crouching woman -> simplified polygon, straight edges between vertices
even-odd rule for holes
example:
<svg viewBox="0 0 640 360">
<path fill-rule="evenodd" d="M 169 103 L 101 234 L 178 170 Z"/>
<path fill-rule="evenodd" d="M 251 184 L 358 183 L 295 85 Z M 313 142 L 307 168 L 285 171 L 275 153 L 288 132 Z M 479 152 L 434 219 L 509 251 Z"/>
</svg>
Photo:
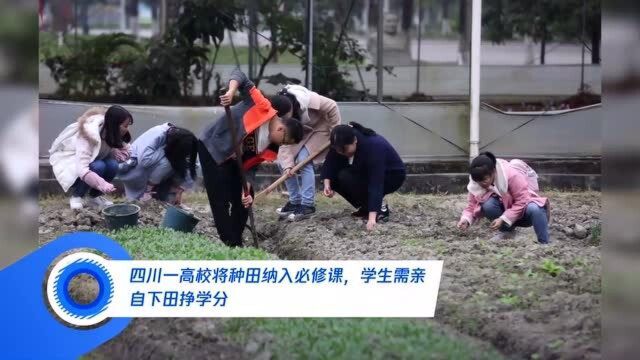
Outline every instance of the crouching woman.
<svg viewBox="0 0 640 360">
<path fill-rule="evenodd" d="M 388 221 L 390 214 L 389 206 L 383 202 L 384 196 L 398 190 L 404 182 L 406 177 L 405 166 L 397 152 L 387 140 L 373 130 L 351 121 L 348 125 L 339 125 L 334 127 L 330 135 L 331 148 L 323 165 L 321 175 L 324 182 L 324 195 L 330 198 L 337 192 L 357 210 L 351 216 L 367 218 L 367 229 L 371 231 L 375 228 L 377 223 Z"/>
<path fill-rule="evenodd" d="M 86 205 L 99 208 L 113 204 L 102 195 L 115 191 L 115 187 L 111 183 L 118 171 L 118 163 L 125 161 L 129 158 L 129 147 L 127 143 L 131 141 L 131 136 L 128 128 L 133 122 L 133 116 L 121 106 L 115 105 L 107 109 L 100 107 L 93 107 L 88 110 L 73 123 L 66 127 L 54 141 L 49 151 L 50 155 L 49 159 L 52 166 L 55 177 L 65 192 L 73 187 L 73 193 L 70 202 L 71 209 L 81 209 L 85 205 L 84 198 L 88 191 L 90 197 Z"/>
<path fill-rule="evenodd" d="M 464 210 L 457 226 L 462 230 L 466 230 L 472 224 L 481 218 L 486 217 L 491 221 L 490 228 L 500 232 L 491 240 L 508 239 L 515 237 L 515 227 L 533 227 L 539 243 L 545 244 L 549 243 L 548 225 L 550 214 L 550 205 L 548 199 L 538 195 L 537 174 L 523 161 L 516 159 L 509 161 L 498 159 L 489 151 L 481 154 L 473 160 L 470 166 L 470 181 L 467 187 L 468 191 L 468 205 Z"/>
<path fill-rule="evenodd" d="M 197 137 L 188 130 L 173 125 L 168 123 L 152 127 L 136 139 L 131 146 L 131 159 L 122 168 L 118 177 L 124 184 L 126 197 L 131 200 L 137 200 L 146 201 L 152 198 L 178 205 L 182 205 L 182 193 L 193 185 L 196 178 L 196 164 L 198 145 Z"/>
</svg>

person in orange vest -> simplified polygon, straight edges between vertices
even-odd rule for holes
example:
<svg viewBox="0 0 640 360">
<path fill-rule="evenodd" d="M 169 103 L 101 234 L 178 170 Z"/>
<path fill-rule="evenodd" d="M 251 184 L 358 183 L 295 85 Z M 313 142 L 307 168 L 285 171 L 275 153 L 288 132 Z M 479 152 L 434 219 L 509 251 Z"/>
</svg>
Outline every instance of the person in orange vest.
<svg viewBox="0 0 640 360">
<path fill-rule="evenodd" d="M 251 189 L 249 194 L 244 193 L 238 164 L 235 155 L 235 149 L 225 113 L 206 127 L 199 138 L 199 155 L 204 183 L 218 234 L 224 243 L 233 247 L 242 246 L 242 236 L 248 216 L 248 209 L 253 201 L 253 190 L 250 183 L 246 185 Z M 278 103 L 278 110 L 289 112 L 283 104 L 291 106 L 290 100 L 280 94 L 268 100 L 239 69 L 235 69 L 230 76 L 227 92 L 220 97 L 221 106 L 229 106 L 238 89 L 245 96 L 242 101 L 231 107 L 231 116 L 236 125 L 237 138 L 241 143 L 243 169 L 249 170 L 266 161 L 274 161 L 277 157 L 279 145 L 299 143 L 303 136 L 303 129 L 300 121 L 294 118 L 282 119 L 283 113 L 278 113 L 271 102 Z"/>
</svg>

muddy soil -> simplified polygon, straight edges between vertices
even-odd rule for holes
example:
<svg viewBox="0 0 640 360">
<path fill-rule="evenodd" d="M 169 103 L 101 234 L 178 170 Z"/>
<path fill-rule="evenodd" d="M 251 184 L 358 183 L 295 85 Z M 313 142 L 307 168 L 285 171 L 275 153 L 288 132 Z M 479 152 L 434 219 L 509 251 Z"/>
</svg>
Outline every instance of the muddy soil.
<svg viewBox="0 0 640 360">
<path fill-rule="evenodd" d="M 391 222 L 382 225 L 372 233 L 364 231 L 364 221 L 352 219 L 346 204 L 322 208 L 312 219 L 293 224 L 275 223 L 265 225 L 263 231 L 272 233 L 275 237 L 264 246 L 281 257 L 289 259 L 443 259 L 444 267 L 437 307 L 436 320 L 452 326 L 462 332 L 488 341 L 509 356 L 528 358 L 567 358 L 571 359 L 600 358 L 601 247 L 599 237 L 600 193 L 549 193 L 552 200 L 551 245 L 538 245 L 533 229 L 521 229 L 514 240 L 490 241 L 492 234 L 485 221 L 465 233 L 454 228 L 467 198 L 463 195 L 441 196 L 393 196 L 388 199 L 392 214 Z"/>
<path fill-rule="evenodd" d="M 436 321 L 463 333 L 491 343 L 509 357 L 520 358 L 565 359 L 600 358 L 601 249 L 599 235 L 600 213 L 600 193 L 551 193 L 553 218 L 550 227 L 552 245 L 538 245 L 532 229 L 521 229 L 514 240 L 490 241 L 492 234 L 484 221 L 465 233 L 454 228 L 465 202 L 464 195 L 395 195 L 387 198 L 392 212 L 390 223 L 380 224 L 372 234 L 364 231 L 364 222 L 350 217 L 351 210 L 343 200 L 318 199 L 318 212 L 310 219 L 297 223 L 276 221 L 275 208 L 285 202 L 278 196 L 271 196 L 256 208 L 256 223 L 265 249 L 286 259 L 444 259 L 444 268 L 437 308 Z M 137 319 L 125 334 L 101 347 L 97 354 L 123 355 L 117 358 L 131 358 L 125 354 L 154 354 L 151 358 L 163 358 L 168 354 L 180 354 L 186 358 L 201 358 L 200 353 L 233 359 L 259 356 L 224 341 L 219 319 Z M 104 219 L 94 210 L 73 211 L 68 209 L 67 199 L 60 198 L 41 201 L 40 241 L 45 242 L 71 231 L 105 231 Z M 201 220 L 195 231 L 219 242 L 205 197 L 196 196 L 188 203 Z M 142 205 L 140 224 L 157 226 L 162 220 L 163 206 L 156 202 Z M 250 244 L 250 233 L 245 231 L 245 244 Z"/>
<path fill-rule="evenodd" d="M 69 210 L 67 200 L 63 198 L 55 198 L 41 201 L 41 210 L 39 218 L 39 240 L 41 244 L 48 242 L 64 234 L 77 231 L 108 232 L 105 221 L 99 210 L 88 208 L 80 210 Z M 140 226 L 159 226 L 162 222 L 166 206 L 159 202 L 154 200 L 146 203 L 134 202 L 141 207 L 138 222 Z M 201 219 L 194 232 L 210 238 L 215 241 L 219 241 L 208 205 L 196 203 L 191 207 L 194 214 Z"/>
</svg>

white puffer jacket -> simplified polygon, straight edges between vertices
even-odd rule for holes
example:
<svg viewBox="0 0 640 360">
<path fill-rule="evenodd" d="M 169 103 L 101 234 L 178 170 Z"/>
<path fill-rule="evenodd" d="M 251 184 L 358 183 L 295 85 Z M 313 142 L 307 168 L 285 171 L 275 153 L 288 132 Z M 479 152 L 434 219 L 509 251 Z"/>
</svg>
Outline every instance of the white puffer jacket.
<svg viewBox="0 0 640 360">
<path fill-rule="evenodd" d="M 79 117 L 77 122 L 71 124 L 64 129 L 54 141 L 49 151 L 49 160 L 56 178 L 65 192 L 67 192 L 75 182 L 78 177 L 83 178 L 89 171 L 89 164 L 95 160 L 100 152 L 101 142 L 100 132 L 104 123 L 104 115 L 107 109 L 103 107 L 92 107 Z M 79 136 L 86 141 L 78 141 Z"/>
</svg>

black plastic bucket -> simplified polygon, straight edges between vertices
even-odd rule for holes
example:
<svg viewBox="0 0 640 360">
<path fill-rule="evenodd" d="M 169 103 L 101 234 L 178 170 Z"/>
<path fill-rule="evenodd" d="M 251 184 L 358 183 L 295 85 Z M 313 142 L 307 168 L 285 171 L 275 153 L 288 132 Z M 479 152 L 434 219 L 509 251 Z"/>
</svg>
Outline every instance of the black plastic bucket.
<svg viewBox="0 0 640 360">
<path fill-rule="evenodd" d="M 133 227 L 137 225 L 139 217 L 140 207 L 134 204 L 114 204 L 103 209 L 102 214 L 104 215 L 107 226 L 110 230 L 117 230 L 126 227 Z"/>
</svg>

